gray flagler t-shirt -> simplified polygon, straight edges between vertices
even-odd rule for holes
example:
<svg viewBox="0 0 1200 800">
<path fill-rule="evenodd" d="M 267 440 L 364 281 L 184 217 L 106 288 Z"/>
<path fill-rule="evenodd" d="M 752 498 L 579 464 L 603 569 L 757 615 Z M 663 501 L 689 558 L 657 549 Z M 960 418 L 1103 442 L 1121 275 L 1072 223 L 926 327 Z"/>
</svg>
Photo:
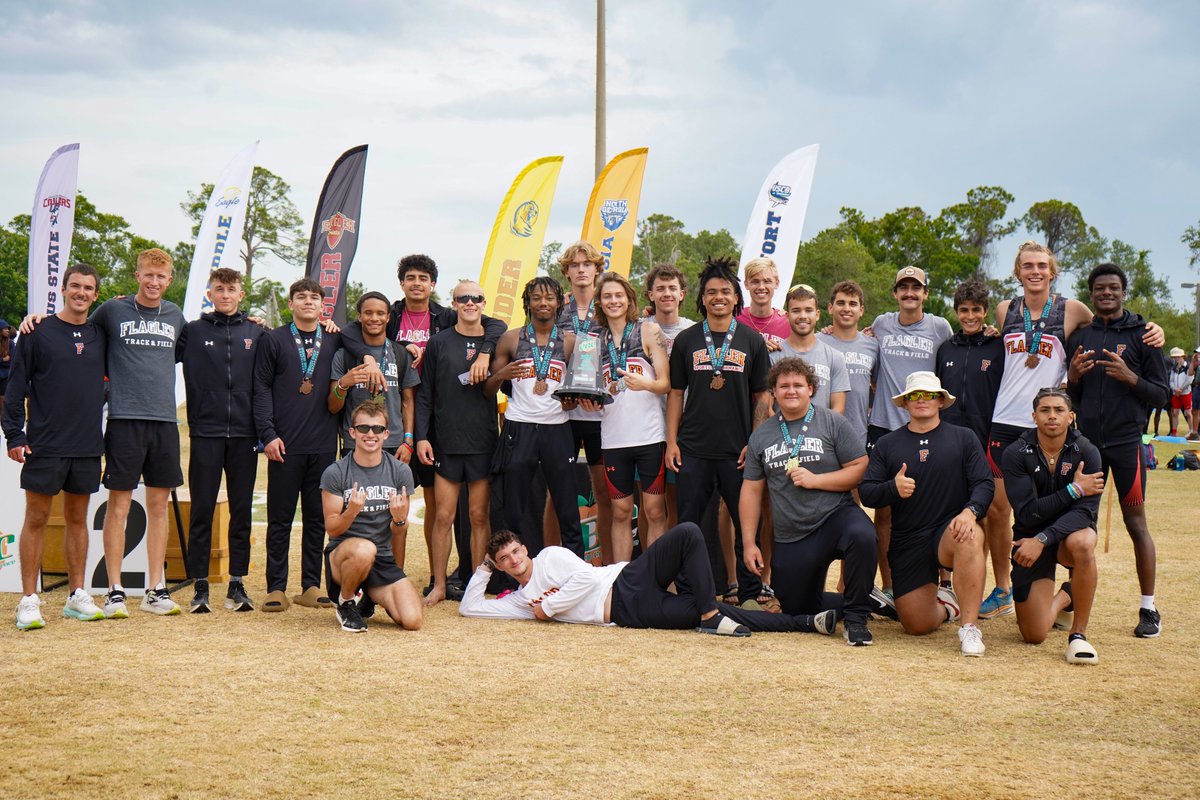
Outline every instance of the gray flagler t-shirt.
<svg viewBox="0 0 1200 800">
<path fill-rule="evenodd" d="M 750 436 L 744 472 L 745 480 L 765 480 L 771 502 L 775 541 L 782 543 L 797 541 L 816 531 L 832 513 L 845 503 L 854 502 L 850 492 L 831 492 L 797 487 L 788 476 L 786 468 L 791 452 L 780 427 L 780 414 L 776 413 L 758 426 Z M 799 465 L 817 474 L 833 473 L 844 464 L 866 455 L 864 440 L 858 436 L 844 417 L 828 409 L 814 404 L 813 420 L 806 424 L 800 419 L 787 422 L 788 430 L 793 442 L 802 441 L 796 457 Z"/>
<path fill-rule="evenodd" d="M 847 396 L 845 416 L 857 433 L 866 441 L 867 428 L 875 370 L 879 355 L 879 342 L 874 338 L 858 333 L 853 341 L 845 341 L 834 336 L 821 333 L 818 338 L 843 354 L 846 363 L 850 384 L 850 390 Z"/>
<path fill-rule="evenodd" d="M 913 325 L 900 325 L 898 312 L 888 312 L 878 316 L 872 324 L 872 329 L 880 348 L 876 374 L 876 399 L 871 410 L 870 425 L 896 430 L 909 422 L 909 417 L 905 410 L 894 405 L 891 398 L 903 391 L 909 374 L 918 371 L 935 371 L 937 349 L 954 334 L 946 319 L 926 313 Z"/>
<path fill-rule="evenodd" d="M 355 483 L 367 492 L 365 504 L 348 528 L 339 538 L 349 536 L 364 538 L 375 543 L 378 555 L 392 555 L 390 499 L 403 487 L 407 488 L 407 494 L 411 498 L 415 490 L 412 472 L 408 465 L 385 453 L 380 464 L 375 467 L 363 467 L 354 460 L 353 452 L 326 468 L 320 483 L 321 490 L 342 496 L 342 511 L 346 508 Z"/>
<path fill-rule="evenodd" d="M 812 398 L 813 402 L 822 407 L 829 409 L 831 392 L 849 392 L 851 388 L 845 357 L 836 349 L 819 340 L 815 342 L 813 348 L 806 352 L 795 350 L 786 339 L 780 342 L 781 350 L 769 352 L 770 361 L 773 365 L 785 357 L 800 357 L 814 370 L 818 379 L 818 387 Z"/>
<path fill-rule="evenodd" d="M 133 296 L 109 299 L 95 311 L 90 320 L 107 338 L 107 372 L 109 380 L 108 419 L 129 419 L 177 422 L 175 398 L 175 347 L 177 339 L 185 324 L 185 319 L 179 307 L 170 301 L 162 300 L 159 307 L 151 309 L 138 305 Z"/>
</svg>

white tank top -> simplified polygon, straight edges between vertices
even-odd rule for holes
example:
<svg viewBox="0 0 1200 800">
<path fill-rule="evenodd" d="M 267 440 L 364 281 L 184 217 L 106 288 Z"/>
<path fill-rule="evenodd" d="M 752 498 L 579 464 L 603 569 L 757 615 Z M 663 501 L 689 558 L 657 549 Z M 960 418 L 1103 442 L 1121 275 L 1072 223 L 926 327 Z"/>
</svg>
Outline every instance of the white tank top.
<svg viewBox="0 0 1200 800">
<path fill-rule="evenodd" d="M 660 396 L 649 391 L 624 388 L 615 394 L 613 402 L 605 406 L 602 413 L 601 440 L 603 449 L 613 449 L 665 442 L 665 420 Z M 651 360 L 644 350 L 642 340 L 642 319 L 634 324 L 626 348 L 614 346 L 619 354 L 623 348 L 627 352 L 625 368 L 627 372 L 643 375 L 653 379 L 657 377 Z M 618 378 L 612 368 L 609 346 L 612 340 L 610 331 L 606 328 L 601 337 L 601 346 L 604 383 L 610 387 Z"/>
<path fill-rule="evenodd" d="M 1060 386 L 1065 378 L 1067 361 L 1065 335 L 1065 318 L 1066 300 L 1060 296 L 1055 296 L 1048 314 L 1041 319 L 1032 320 L 1033 330 L 1027 333 L 1025 329 L 1023 310 L 1025 306 L 1023 297 L 1011 302 L 1002 329 L 1005 351 L 1005 365 L 992 422 L 1026 428 L 1035 428 L 1032 418 L 1032 402 L 1039 388 Z M 1041 332 L 1037 365 L 1033 367 L 1026 366 L 1033 337 L 1036 332 Z"/>
<path fill-rule="evenodd" d="M 539 395 L 535 390 L 537 380 L 534 361 L 533 344 L 528 335 L 528 325 L 519 332 L 514 360 L 517 365 L 517 372 L 512 381 L 512 390 L 505 414 L 505 419 L 520 422 L 546 424 L 560 424 L 568 421 L 568 414 L 563 410 L 560 402 L 552 393 L 561 386 L 566 366 L 561 332 L 555 335 L 546 381 L 546 391 Z"/>
</svg>

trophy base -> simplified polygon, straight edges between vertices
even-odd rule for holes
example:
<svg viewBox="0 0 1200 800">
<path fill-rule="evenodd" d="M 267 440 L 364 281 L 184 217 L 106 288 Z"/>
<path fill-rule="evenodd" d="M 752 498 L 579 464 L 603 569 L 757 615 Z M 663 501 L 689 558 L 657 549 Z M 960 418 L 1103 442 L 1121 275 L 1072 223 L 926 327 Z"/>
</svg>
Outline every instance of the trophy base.
<svg viewBox="0 0 1200 800">
<path fill-rule="evenodd" d="M 581 391 L 577 389 L 563 389 L 561 388 L 552 393 L 554 398 L 561 400 L 582 399 L 586 399 L 601 405 L 607 405 L 612 403 L 614 399 L 607 391 L 599 390 L 587 390 Z"/>
</svg>

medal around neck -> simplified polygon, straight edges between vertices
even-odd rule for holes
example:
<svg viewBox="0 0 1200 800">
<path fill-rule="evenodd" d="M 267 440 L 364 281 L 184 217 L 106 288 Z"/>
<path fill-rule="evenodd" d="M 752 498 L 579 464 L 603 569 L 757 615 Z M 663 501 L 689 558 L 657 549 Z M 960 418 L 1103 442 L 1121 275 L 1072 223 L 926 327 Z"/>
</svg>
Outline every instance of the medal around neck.
<svg viewBox="0 0 1200 800">
<path fill-rule="evenodd" d="M 599 337 L 592 335 L 584 335 L 577 339 L 563 383 L 552 395 L 559 399 L 587 399 L 600 404 L 608 404 L 613 402 L 613 398 L 606 389 L 602 376 L 602 364 Z"/>
</svg>

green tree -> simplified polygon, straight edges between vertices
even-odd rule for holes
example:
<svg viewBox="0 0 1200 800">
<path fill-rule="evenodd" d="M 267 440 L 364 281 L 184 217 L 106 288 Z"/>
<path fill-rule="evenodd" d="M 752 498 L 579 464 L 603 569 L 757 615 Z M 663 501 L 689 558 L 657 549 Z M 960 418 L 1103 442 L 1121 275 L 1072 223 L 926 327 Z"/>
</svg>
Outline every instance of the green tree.
<svg viewBox="0 0 1200 800">
<path fill-rule="evenodd" d="M 1187 228 L 1181 238 L 1181 242 L 1185 244 L 1188 248 L 1190 253 L 1189 260 L 1189 266 L 1197 266 L 1200 262 L 1200 223 Z"/>
<path fill-rule="evenodd" d="M 801 244 L 797 256 L 795 271 L 789 284 L 804 283 L 813 286 L 818 295 L 818 306 L 824 314 L 832 287 L 842 280 L 852 280 L 858 283 L 864 291 L 865 325 L 878 313 L 893 309 L 892 290 L 894 273 L 889 266 L 878 264 L 864 245 L 843 228 L 830 228 L 822 231 L 810 240 Z"/>
<path fill-rule="evenodd" d="M 651 214 L 640 221 L 638 228 L 638 240 L 633 253 L 629 280 L 639 289 L 644 285 L 645 277 L 653 266 L 660 263 L 672 263 L 683 272 L 690 288 L 694 289 L 700 272 L 708 258 L 727 256 L 738 259 L 740 255 L 740 247 L 731 233 L 725 229 L 714 231 L 702 230 L 693 235 L 687 233 L 683 222 L 666 214 Z M 685 308 L 691 308 L 690 304 L 685 303 Z"/>
<path fill-rule="evenodd" d="M 304 268 L 308 245 L 302 218 L 290 198 L 291 187 L 287 182 L 264 167 L 255 166 L 253 171 L 247 209 L 239 255 L 243 262 L 243 273 L 252 279 L 254 266 L 263 262 L 268 254 L 293 267 Z M 193 240 L 198 235 L 213 184 L 203 183 L 198 192 L 188 192 L 185 201 L 179 205 L 193 222 Z"/>
<path fill-rule="evenodd" d="M 1017 219 L 1004 220 L 1008 207 L 1016 198 L 999 186 L 982 186 L 968 191 L 966 202 L 953 205 L 943 210 L 942 216 L 957 228 L 959 239 L 965 253 L 979 257 L 981 267 L 987 265 L 991 254 L 990 249 L 994 242 L 1013 233 L 1021 222 Z"/>
<path fill-rule="evenodd" d="M 1033 204 L 1021 220 L 1026 229 L 1041 240 L 1055 255 L 1062 272 L 1086 272 L 1092 262 L 1089 257 L 1098 245 L 1103 246 L 1097 229 L 1087 224 L 1079 208 L 1072 203 L 1052 199 Z"/>
</svg>

